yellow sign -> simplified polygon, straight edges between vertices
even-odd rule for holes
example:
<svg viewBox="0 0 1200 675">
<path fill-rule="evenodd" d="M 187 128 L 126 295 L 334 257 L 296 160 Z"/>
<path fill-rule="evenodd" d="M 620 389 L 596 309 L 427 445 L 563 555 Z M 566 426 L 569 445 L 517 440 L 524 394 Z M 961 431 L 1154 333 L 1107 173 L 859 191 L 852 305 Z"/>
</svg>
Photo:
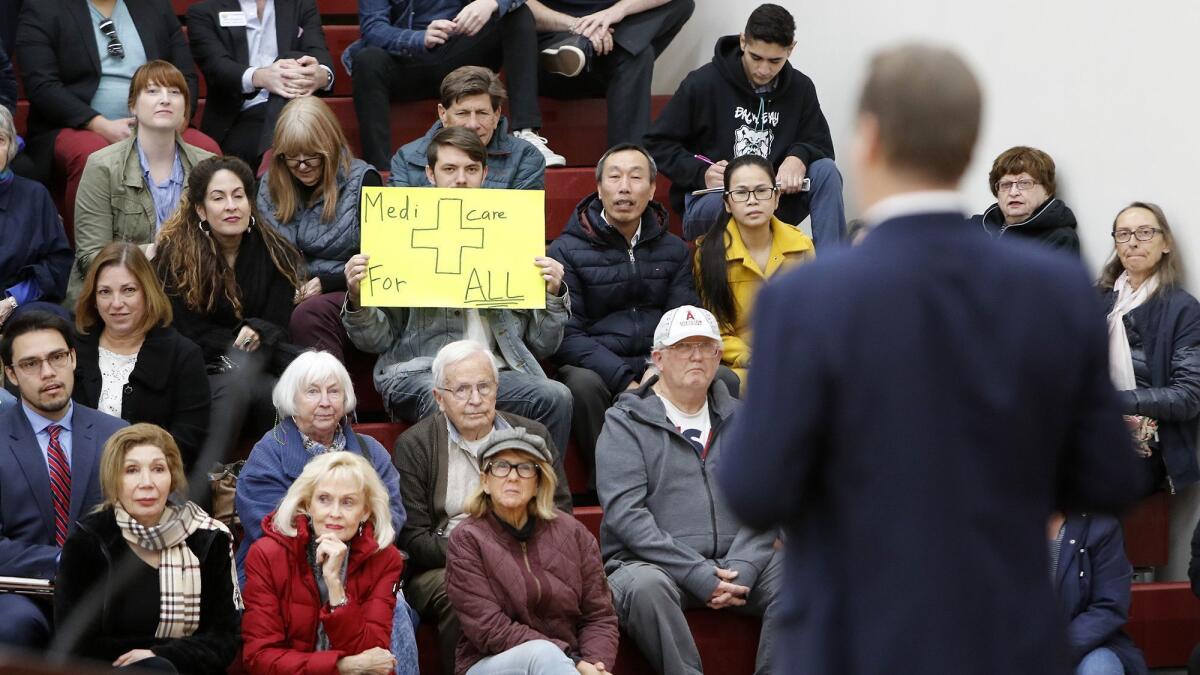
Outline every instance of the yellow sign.
<svg viewBox="0 0 1200 675">
<path fill-rule="evenodd" d="M 360 207 L 362 252 L 370 257 L 367 276 L 361 284 L 363 306 L 397 307 L 545 308 L 545 282 L 533 258 L 545 255 L 544 193 L 540 191 L 503 189 L 363 187 Z"/>
</svg>

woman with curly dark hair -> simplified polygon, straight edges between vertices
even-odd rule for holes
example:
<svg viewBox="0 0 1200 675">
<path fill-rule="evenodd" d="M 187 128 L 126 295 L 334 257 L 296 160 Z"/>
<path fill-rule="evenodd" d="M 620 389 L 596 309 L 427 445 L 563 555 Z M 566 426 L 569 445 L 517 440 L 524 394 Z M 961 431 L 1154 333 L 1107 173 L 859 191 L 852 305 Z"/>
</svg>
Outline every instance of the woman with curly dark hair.
<svg viewBox="0 0 1200 675">
<path fill-rule="evenodd" d="M 229 386 L 226 374 L 249 362 L 248 355 L 257 355 L 273 375 L 280 373 L 300 350 L 289 343 L 288 327 L 294 298 L 305 277 L 303 259 L 297 250 L 273 228 L 265 226 L 255 207 L 256 180 L 248 164 L 234 157 L 214 157 L 201 162 L 192 169 L 181 208 L 162 228 L 157 239 L 156 270 L 172 303 L 176 328 L 202 348 L 211 378 L 215 410 Z M 253 394 L 247 421 L 250 431 L 266 431 L 274 424 L 270 394 L 275 378 L 253 378 Z"/>
</svg>

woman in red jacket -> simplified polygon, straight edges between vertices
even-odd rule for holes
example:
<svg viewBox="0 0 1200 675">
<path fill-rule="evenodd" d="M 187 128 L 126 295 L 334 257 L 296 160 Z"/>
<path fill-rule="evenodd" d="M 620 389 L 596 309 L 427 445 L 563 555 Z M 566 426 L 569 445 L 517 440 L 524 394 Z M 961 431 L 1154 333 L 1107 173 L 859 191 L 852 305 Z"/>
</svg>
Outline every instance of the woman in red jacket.
<svg viewBox="0 0 1200 675">
<path fill-rule="evenodd" d="M 252 546 L 245 560 L 245 612 L 242 624 L 245 666 L 251 674 L 344 673 L 390 674 L 396 670 L 396 659 L 389 650 L 397 587 L 403 567 L 400 553 L 392 544 L 394 537 L 387 492 L 371 465 L 359 455 L 341 451 L 319 455 L 310 461 L 288 491 L 276 512 L 263 518 L 263 537 Z"/>
<path fill-rule="evenodd" d="M 555 476 L 544 440 L 522 428 L 494 431 L 478 453 L 481 466 L 480 485 L 463 505 L 470 518 L 453 530 L 448 543 L 445 578 L 447 593 L 458 614 L 462 632 L 456 655 L 455 675 L 481 675 L 522 672 L 532 675 L 597 675 L 616 659 L 618 625 L 596 540 L 585 527 L 569 515 L 553 508 Z"/>
</svg>

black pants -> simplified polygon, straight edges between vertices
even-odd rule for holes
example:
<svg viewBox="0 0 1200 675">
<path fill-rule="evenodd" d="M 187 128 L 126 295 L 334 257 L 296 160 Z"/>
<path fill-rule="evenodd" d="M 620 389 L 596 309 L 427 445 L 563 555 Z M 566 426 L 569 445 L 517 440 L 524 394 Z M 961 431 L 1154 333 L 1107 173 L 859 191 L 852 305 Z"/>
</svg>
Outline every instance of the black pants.
<svg viewBox="0 0 1200 675">
<path fill-rule="evenodd" d="M 275 124 L 279 114 L 288 99 L 271 94 L 265 102 L 244 110 L 236 117 L 225 136 L 219 143 L 223 152 L 227 155 L 237 156 L 247 162 L 256 173 L 266 151 L 272 144 Z"/>
<path fill-rule="evenodd" d="M 586 368 L 564 365 L 557 368 L 556 378 L 567 386 L 572 395 L 572 431 L 577 447 L 588 473 L 588 491 L 595 491 L 596 444 L 604 422 L 605 413 L 615 399 L 603 379 L 595 372 Z M 718 368 L 716 379 L 725 383 L 731 395 L 735 398 L 739 396 L 740 381 L 733 371 L 723 365 Z"/>
<path fill-rule="evenodd" d="M 631 16 L 614 27 L 614 50 L 603 56 L 590 56 L 587 70 L 572 79 L 543 71 L 539 72 L 539 90 L 545 95 L 557 98 L 574 98 L 603 97 L 607 99 L 607 140 L 609 147 L 625 142 L 640 143 L 651 122 L 651 85 L 655 60 L 667 47 L 690 17 L 694 8 L 694 0 L 672 0 L 663 6 Z M 566 33 L 543 33 L 538 36 L 542 48 L 553 45 L 571 37 Z"/>
<path fill-rule="evenodd" d="M 531 11 L 523 5 L 498 19 L 493 18 L 475 36 L 457 36 L 433 51 L 436 61 L 418 63 L 398 57 L 376 47 L 365 47 L 355 54 L 352 65 L 353 99 L 359 123 L 364 160 L 378 168 L 387 170 L 393 147 L 390 135 L 390 102 L 437 98 L 442 80 L 450 71 L 465 65 L 485 66 L 498 71 L 502 64 L 507 74 L 511 129 L 541 128 L 541 118 L 537 100 L 537 36 Z"/>
</svg>

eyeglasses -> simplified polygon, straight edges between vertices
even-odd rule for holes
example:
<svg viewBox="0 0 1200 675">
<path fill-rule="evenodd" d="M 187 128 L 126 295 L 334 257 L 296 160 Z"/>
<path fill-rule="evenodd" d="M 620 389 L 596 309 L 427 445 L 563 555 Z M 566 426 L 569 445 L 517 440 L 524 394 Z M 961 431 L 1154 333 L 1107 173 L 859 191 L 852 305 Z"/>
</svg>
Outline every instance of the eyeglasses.
<svg viewBox="0 0 1200 675">
<path fill-rule="evenodd" d="M 753 190 L 739 189 L 725 192 L 733 202 L 747 202 L 752 193 L 757 201 L 762 201 L 771 200 L 778 190 L 778 187 L 760 187 Z"/>
<path fill-rule="evenodd" d="M 473 391 L 478 393 L 481 398 L 487 398 L 493 394 L 495 390 L 495 383 L 491 382 L 485 382 L 474 385 L 468 384 L 464 384 L 452 389 L 439 386 L 439 390 L 448 392 L 456 400 L 462 402 L 470 399 Z"/>
<path fill-rule="evenodd" d="M 508 477 L 512 470 L 516 469 L 517 474 L 520 478 L 529 479 L 533 478 L 538 475 L 540 468 L 537 464 L 529 462 L 514 464 L 504 460 L 500 460 L 495 462 L 489 462 L 485 467 L 485 471 L 498 478 Z"/>
<path fill-rule="evenodd" d="M 674 352 L 682 356 L 689 357 L 698 354 L 704 357 L 712 357 L 717 355 L 720 351 L 721 345 L 706 341 L 705 342 L 677 343 L 666 347 L 667 350 Z"/>
<path fill-rule="evenodd" d="M 297 157 L 291 157 L 283 155 L 283 159 L 288 167 L 293 169 L 298 168 L 303 165 L 308 168 L 320 168 L 323 163 L 323 156 L 319 155 L 308 157 L 301 156 Z"/>
<path fill-rule="evenodd" d="M 1006 193 L 1010 191 L 1013 186 L 1016 186 L 1019 192 L 1025 192 L 1029 190 L 1035 185 L 1039 184 L 1038 182 L 1030 179 L 1023 179 L 1016 181 L 1001 181 L 996 184 L 997 193 Z"/>
<path fill-rule="evenodd" d="M 69 366 L 69 358 L 71 354 L 70 350 L 62 350 L 51 353 L 48 357 L 43 358 L 32 357 L 21 360 L 15 363 L 16 368 L 26 375 L 35 375 L 41 370 L 44 363 L 49 363 L 54 370 L 63 370 Z"/>
<path fill-rule="evenodd" d="M 111 55 L 119 59 L 123 59 L 125 55 L 124 47 L 118 37 L 113 20 L 109 18 L 100 22 L 98 26 L 103 35 L 108 39 L 107 52 Z"/>
<path fill-rule="evenodd" d="M 1136 238 L 1139 241 L 1149 241 L 1153 239 L 1156 234 L 1162 232 L 1162 229 L 1149 227 L 1141 227 L 1134 230 L 1123 229 L 1113 231 L 1112 236 L 1117 243 L 1126 243 L 1130 241 L 1131 236 Z"/>
</svg>

